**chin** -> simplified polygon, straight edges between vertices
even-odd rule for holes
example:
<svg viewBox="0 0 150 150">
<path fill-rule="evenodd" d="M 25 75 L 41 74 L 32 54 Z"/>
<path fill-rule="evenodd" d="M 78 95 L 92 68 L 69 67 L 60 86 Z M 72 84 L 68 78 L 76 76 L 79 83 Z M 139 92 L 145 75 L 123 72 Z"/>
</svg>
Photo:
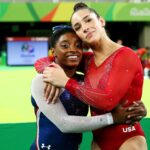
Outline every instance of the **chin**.
<svg viewBox="0 0 150 150">
<path fill-rule="evenodd" d="M 72 67 L 76 67 L 80 64 L 78 63 L 71 63 L 69 64 L 68 65 L 68 66 Z"/>
<path fill-rule="evenodd" d="M 68 66 L 72 67 L 76 67 L 80 64 L 71 64 Z"/>
<path fill-rule="evenodd" d="M 93 36 L 94 37 L 92 37 L 88 40 L 87 41 L 88 44 L 92 44 L 96 42 L 97 40 L 97 38 Z"/>
</svg>

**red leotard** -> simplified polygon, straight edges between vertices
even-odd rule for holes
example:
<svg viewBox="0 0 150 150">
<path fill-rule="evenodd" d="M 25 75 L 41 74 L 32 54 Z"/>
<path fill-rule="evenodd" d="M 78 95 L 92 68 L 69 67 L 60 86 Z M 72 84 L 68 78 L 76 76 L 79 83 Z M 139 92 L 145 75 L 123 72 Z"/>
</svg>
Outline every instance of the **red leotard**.
<svg viewBox="0 0 150 150">
<path fill-rule="evenodd" d="M 141 99 L 143 82 L 143 71 L 140 60 L 134 52 L 130 48 L 126 47 L 122 47 L 116 51 L 104 61 L 101 65 L 97 67 L 94 62 L 94 58 L 92 54 L 88 55 L 88 60 L 86 65 L 85 76 L 85 80 L 84 84 L 80 85 L 79 83 L 72 79 L 69 80 L 66 85 L 66 89 L 69 91 L 79 99 L 87 103 L 92 106 L 91 109 L 91 115 L 97 115 L 102 114 L 112 110 L 114 108 L 121 102 L 124 100 L 128 100 L 128 106 L 134 101 Z M 99 145 L 102 150 L 117 150 L 123 143 L 125 141 L 133 136 L 140 135 L 144 136 L 144 134 L 139 123 L 134 126 L 130 126 L 123 124 L 125 125 L 115 125 L 107 127 L 94 131 L 93 132 L 94 141 Z"/>
</svg>

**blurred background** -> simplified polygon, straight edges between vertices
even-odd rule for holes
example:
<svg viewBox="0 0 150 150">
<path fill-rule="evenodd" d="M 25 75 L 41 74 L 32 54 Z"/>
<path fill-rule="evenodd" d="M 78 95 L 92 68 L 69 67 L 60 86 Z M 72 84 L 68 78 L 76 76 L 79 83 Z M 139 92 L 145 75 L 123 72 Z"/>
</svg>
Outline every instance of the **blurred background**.
<svg viewBox="0 0 150 150">
<path fill-rule="evenodd" d="M 1 91 L 0 98 L 0 150 L 28 150 L 36 135 L 36 128 L 34 112 L 30 100 L 30 85 L 32 79 L 36 73 L 33 66 L 34 62 L 39 58 L 49 55 L 50 44 L 49 43 L 49 39 L 51 35 L 51 28 L 56 25 L 65 24 L 70 24 L 70 18 L 74 4 L 80 1 L 66 0 L 67 1 L 59 0 L 0 0 L 0 82 L 1 86 L 0 91 Z M 86 3 L 91 7 L 95 9 L 99 14 L 105 18 L 107 22 L 106 25 L 107 32 L 112 40 L 114 41 L 130 47 L 135 51 L 141 60 L 144 72 L 144 86 L 142 99 L 147 108 L 148 112 L 147 117 L 142 120 L 141 123 L 145 132 L 149 149 L 150 149 L 150 111 L 149 113 L 150 105 L 150 96 L 149 92 L 150 84 L 150 0 L 91 0 L 81 1 Z M 81 150 L 90 150 L 90 147 L 92 136 L 91 132 L 85 132 L 81 146 Z"/>
</svg>

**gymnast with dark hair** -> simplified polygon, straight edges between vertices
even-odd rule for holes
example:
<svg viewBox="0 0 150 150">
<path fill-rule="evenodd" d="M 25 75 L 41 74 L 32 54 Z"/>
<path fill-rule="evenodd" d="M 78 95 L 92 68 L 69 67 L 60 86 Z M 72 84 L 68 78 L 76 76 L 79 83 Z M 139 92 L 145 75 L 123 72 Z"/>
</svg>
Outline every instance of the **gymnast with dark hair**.
<svg viewBox="0 0 150 150">
<path fill-rule="evenodd" d="M 88 44 L 93 51 L 93 53 L 89 53 L 88 56 L 84 57 L 82 61 L 87 63 L 81 63 L 85 64 L 84 71 L 85 75 L 83 84 L 81 84 L 70 76 L 69 78 L 61 67 L 61 65 L 55 64 L 49 67 L 46 67 L 43 73 L 43 81 L 50 83 L 54 86 L 64 88 L 81 101 L 85 102 L 91 106 L 91 112 L 92 116 L 95 116 L 103 114 L 107 112 L 111 112 L 116 106 L 126 100 L 128 100 L 126 106 L 130 106 L 134 101 L 138 102 L 141 98 L 142 94 L 143 80 L 143 71 L 141 63 L 139 59 L 135 53 L 131 48 L 116 43 L 109 38 L 106 33 L 105 26 L 105 20 L 93 9 L 89 7 L 83 3 L 77 3 L 74 8 L 74 11 L 71 17 L 71 21 L 72 27 L 78 36 L 84 43 Z M 112 150 L 134 150 L 132 149 L 141 150 L 146 150 L 147 148 L 146 140 L 143 131 L 139 122 L 131 126 L 126 124 L 117 124 L 93 131 L 93 149 Z"/>
<path fill-rule="evenodd" d="M 59 150 L 78 150 L 82 139 L 82 135 L 81 132 L 88 131 L 104 127 L 110 125 L 114 123 L 123 123 L 127 121 L 127 115 L 133 115 L 134 111 L 129 112 L 127 108 L 123 108 L 119 106 L 111 113 L 107 113 L 103 115 L 96 116 L 90 117 L 86 117 L 88 110 L 88 105 L 87 105 L 80 101 L 66 90 L 61 88 L 60 93 L 58 100 L 56 104 L 49 104 L 44 100 L 45 98 L 43 94 L 44 88 L 46 85 L 43 81 L 43 74 L 38 74 L 33 80 L 31 85 L 32 103 L 34 107 L 36 116 L 37 124 L 37 133 L 35 142 L 31 146 L 30 150 L 42 149 Z M 38 60 L 35 64 L 35 67 L 39 73 L 42 73 L 46 65 L 47 66 L 53 65 L 53 61 L 54 62 L 60 65 L 64 70 L 67 75 L 75 79 L 82 84 L 83 80 L 83 75 L 76 72 L 78 66 L 82 58 L 82 43 L 73 30 L 70 26 L 58 26 L 53 28 L 53 33 L 51 39 L 52 51 L 55 57 L 49 57 Z M 135 105 L 132 106 L 137 110 L 140 108 Z M 138 116 L 142 115 L 141 114 L 140 110 L 137 115 Z"/>
</svg>

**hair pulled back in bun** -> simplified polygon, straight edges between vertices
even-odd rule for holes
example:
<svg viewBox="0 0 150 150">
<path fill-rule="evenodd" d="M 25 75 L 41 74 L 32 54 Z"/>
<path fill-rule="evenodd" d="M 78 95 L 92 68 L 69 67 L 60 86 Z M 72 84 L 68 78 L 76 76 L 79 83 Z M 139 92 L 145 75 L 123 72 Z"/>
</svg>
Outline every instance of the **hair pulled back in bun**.
<svg viewBox="0 0 150 150">
<path fill-rule="evenodd" d="M 74 11 L 72 15 L 73 17 L 73 14 L 79 10 L 86 9 L 87 9 L 91 12 L 93 12 L 99 19 L 100 15 L 92 8 L 88 7 L 88 5 L 82 2 L 77 3 L 75 4 L 73 9 Z M 71 16 L 71 18 L 72 18 L 72 17 Z"/>
<path fill-rule="evenodd" d="M 74 9 L 73 7 L 74 12 L 80 9 L 87 8 L 89 7 L 84 3 L 80 2 L 78 3 L 77 3 L 74 5 Z"/>
</svg>

